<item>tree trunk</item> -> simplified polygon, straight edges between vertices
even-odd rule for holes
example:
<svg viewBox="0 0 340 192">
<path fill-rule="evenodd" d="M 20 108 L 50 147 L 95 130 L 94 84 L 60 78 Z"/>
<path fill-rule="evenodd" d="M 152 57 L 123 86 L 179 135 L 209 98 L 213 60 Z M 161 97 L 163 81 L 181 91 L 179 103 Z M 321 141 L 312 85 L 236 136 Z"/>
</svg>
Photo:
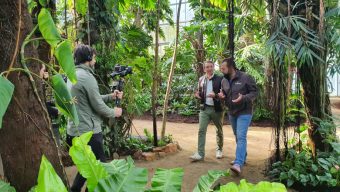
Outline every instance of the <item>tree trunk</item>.
<svg viewBox="0 0 340 192">
<path fill-rule="evenodd" d="M 154 143 L 154 147 L 158 145 L 157 132 L 157 100 L 158 102 L 157 95 L 159 79 L 159 72 L 158 68 L 159 60 L 159 25 L 160 5 L 160 0 L 157 0 L 157 8 L 156 21 L 155 40 L 155 53 L 154 57 L 155 61 L 153 71 L 153 75 L 152 94 L 152 107 L 153 125 Z"/>
<path fill-rule="evenodd" d="M 167 118 L 167 114 L 168 104 L 171 86 L 174 72 L 176 64 L 177 51 L 179 36 L 179 26 L 180 12 L 181 8 L 182 0 L 179 0 L 177 15 L 176 31 L 175 48 L 174 46 L 173 58 L 169 75 L 168 79 L 166 92 L 164 102 L 163 115 L 162 130 L 161 134 L 161 138 L 164 138 L 165 136 L 166 124 Z"/>
<path fill-rule="evenodd" d="M 315 47 L 314 52 L 323 60 L 321 61 L 315 58 L 313 60 L 313 64 L 305 62 L 300 65 L 299 72 L 302 84 L 304 91 L 305 100 L 305 104 L 307 108 L 308 119 L 311 124 L 311 128 L 309 130 L 309 135 L 315 148 L 313 151 L 316 152 L 316 148 L 321 151 L 325 151 L 325 143 L 323 143 L 323 138 L 321 134 L 318 130 L 320 124 L 313 118 L 318 118 L 322 120 L 330 120 L 331 113 L 330 108 L 329 96 L 327 93 L 327 74 L 326 51 L 325 35 L 324 18 L 324 7 L 323 0 L 313 0 L 306 5 L 306 12 L 307 24 L 310 28 L 318 33 L 320 45 L 324 48 L 317 49 Z M 311 15 L 318 15 L 320 19 L 315 18 Z"/>
<path fill-rule="evenodd" d="M 14 94 L 3 120 L 3 127 L 0 131 L 0 151 L 3 163 L 5 176 L 12 185 L 20 192 L 27 192 L 30 188 L 36 184 L 42 154 L 46 156 L 52 164 L 58 174 L 66 184 L 66 177 L 61 163 L 56 144 L 53 138 L 49 117 L 44 111 L 33 91 L 29 78 L 23 72 L 11 72 L 7 77 L 15 86 Z M 27 8 L 27 4 L 25 0 L 2 0 L 0 3 L 0 36 L 2 42 L 0 45 L 0 62 L 1 64 L 0 71 L 8 70 L 10 67 L 17 68 L 21 67 L 19 54 L 18 52 L 26 36 L 32 29 L 32 20 Z M 33 57 L 37 58 L 38 53 L 30 43 L 25 50 L 26 57 Z M 28 66 L 31 72 L 38 74 L 40 68 L 38 63 L 30 62 Z M 35 80 L 40 97 L 42 97 L 41 81 L 35 78 Z M 12 63 L 12 57 L 14 58 Z"/>
</svg>

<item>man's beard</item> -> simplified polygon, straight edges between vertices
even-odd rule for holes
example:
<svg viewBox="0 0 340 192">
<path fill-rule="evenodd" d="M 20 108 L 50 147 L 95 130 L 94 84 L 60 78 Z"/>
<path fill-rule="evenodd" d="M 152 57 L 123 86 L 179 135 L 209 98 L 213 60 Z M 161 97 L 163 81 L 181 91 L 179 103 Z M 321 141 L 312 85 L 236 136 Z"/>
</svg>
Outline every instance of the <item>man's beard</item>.
<svg viewBox="0 0 340 192">
<path fill-rule="evenodd" d="M 227 73 L 225 74 L 223 73 L 225 78 L 228 79 L 230 79 L 231 75 L 232 74 Z"/>
</svg>

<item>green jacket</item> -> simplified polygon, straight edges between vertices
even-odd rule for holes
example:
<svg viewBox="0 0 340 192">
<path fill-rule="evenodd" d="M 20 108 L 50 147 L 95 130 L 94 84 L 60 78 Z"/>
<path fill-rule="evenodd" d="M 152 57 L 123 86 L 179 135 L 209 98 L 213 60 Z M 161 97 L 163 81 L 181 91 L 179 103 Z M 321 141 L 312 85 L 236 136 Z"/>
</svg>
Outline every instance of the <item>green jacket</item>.
<svg viewBox="0 0 340 192">
<path fill-rule="evenodd" d="M 110 118 L 114 119 L 114 110 L 106 105 L 105 102 L 113 101 L 112 95 L 100 95 L 99 90 L 98 84 L 95 78 L 93 69 L 88 66 L 84 64 L 80 65 L 76 66 L 77 83 L 74 85 L 70 85 L 71 93 L 72 97 L 76 97 L 76 107 L 79 119 L 79 125 L 77 126 L 74 125 L 73 121 L 69 121 L 67 129 L 67 134 L 73 136 L 78 136 L 89 131 L 93 131 L 94 133 L 98 133 L 102 132 L 101 125 L 103 117 Z"/>
</svg>

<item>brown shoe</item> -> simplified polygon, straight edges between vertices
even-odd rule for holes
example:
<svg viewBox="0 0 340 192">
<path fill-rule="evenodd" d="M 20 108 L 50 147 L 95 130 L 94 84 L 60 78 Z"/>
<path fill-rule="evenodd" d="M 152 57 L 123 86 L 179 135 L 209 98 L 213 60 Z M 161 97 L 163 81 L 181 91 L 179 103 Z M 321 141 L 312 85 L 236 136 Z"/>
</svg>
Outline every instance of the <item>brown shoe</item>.
<svg viewBox="0 0 340 192">
<path fill-rule="evenodd" d="M 237 176 L 241 174 L 241 169 L 240 165 L 236 164 L 234 164 L 230 169 L 231 171 L 237 175 Z"/>
</svg>

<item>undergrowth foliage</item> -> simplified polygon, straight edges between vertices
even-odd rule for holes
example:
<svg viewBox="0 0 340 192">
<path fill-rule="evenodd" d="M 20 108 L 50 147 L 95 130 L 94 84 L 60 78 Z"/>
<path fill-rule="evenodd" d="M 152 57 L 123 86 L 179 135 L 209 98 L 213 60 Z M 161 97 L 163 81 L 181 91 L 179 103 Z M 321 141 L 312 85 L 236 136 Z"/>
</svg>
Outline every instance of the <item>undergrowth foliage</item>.
<svg viewBox="0 0 340 192">
<path fill-rule="evenodd" d="M 103 163 L 96 159 L 91 147 L 87 145 L 94 132 L 88 132 L 76 137 L 72 141 L 73 145 L 70 149 L 70 154 L 74 163 L 82 176 L 86 178 L 87 182 L 87 189 L 91 192 L 107 192 L 111 191 L 120 192 L 167 192 L 165 191 L 177 192 L 181 192 L 184 172 L 182 168 L 164 169 L 157 168 L 151 180 L 151 186 L 147 187 L 148 179 L 148 170 L 144 168 L 135 167 L 133 160 L 129 157 L 126 159 L 120 159 L 114 160 L 108 163 Z M 205 192 L 209 191 L 226 192 L 232 191 L 253 192 L 259 191 L 264 192 L 285 192 L 287 191 L 284 185 L 279 183 L 271 183 L 266 181 L 262 181 L 257 184 L 251 184 L 242 179 L 239 185 L 233 182 L 223 185 L 215 185 L 219 178 L 229 176 L 229 171 L 222 171 L 212 170 L 206 175 L 201 176 L 193 192 Z M 55 191 L 56 188 L 61 192 L 67 192 L 67 189 L 59 177 L 46 157 L 43 155 L 41 162 L 37 185 L 32 188 L 29 192 L 38 192 Z M 15 192 L 15 189 L 8 184 L 0 180 L 0 190 L 6 192 Z"/>
</svg>

